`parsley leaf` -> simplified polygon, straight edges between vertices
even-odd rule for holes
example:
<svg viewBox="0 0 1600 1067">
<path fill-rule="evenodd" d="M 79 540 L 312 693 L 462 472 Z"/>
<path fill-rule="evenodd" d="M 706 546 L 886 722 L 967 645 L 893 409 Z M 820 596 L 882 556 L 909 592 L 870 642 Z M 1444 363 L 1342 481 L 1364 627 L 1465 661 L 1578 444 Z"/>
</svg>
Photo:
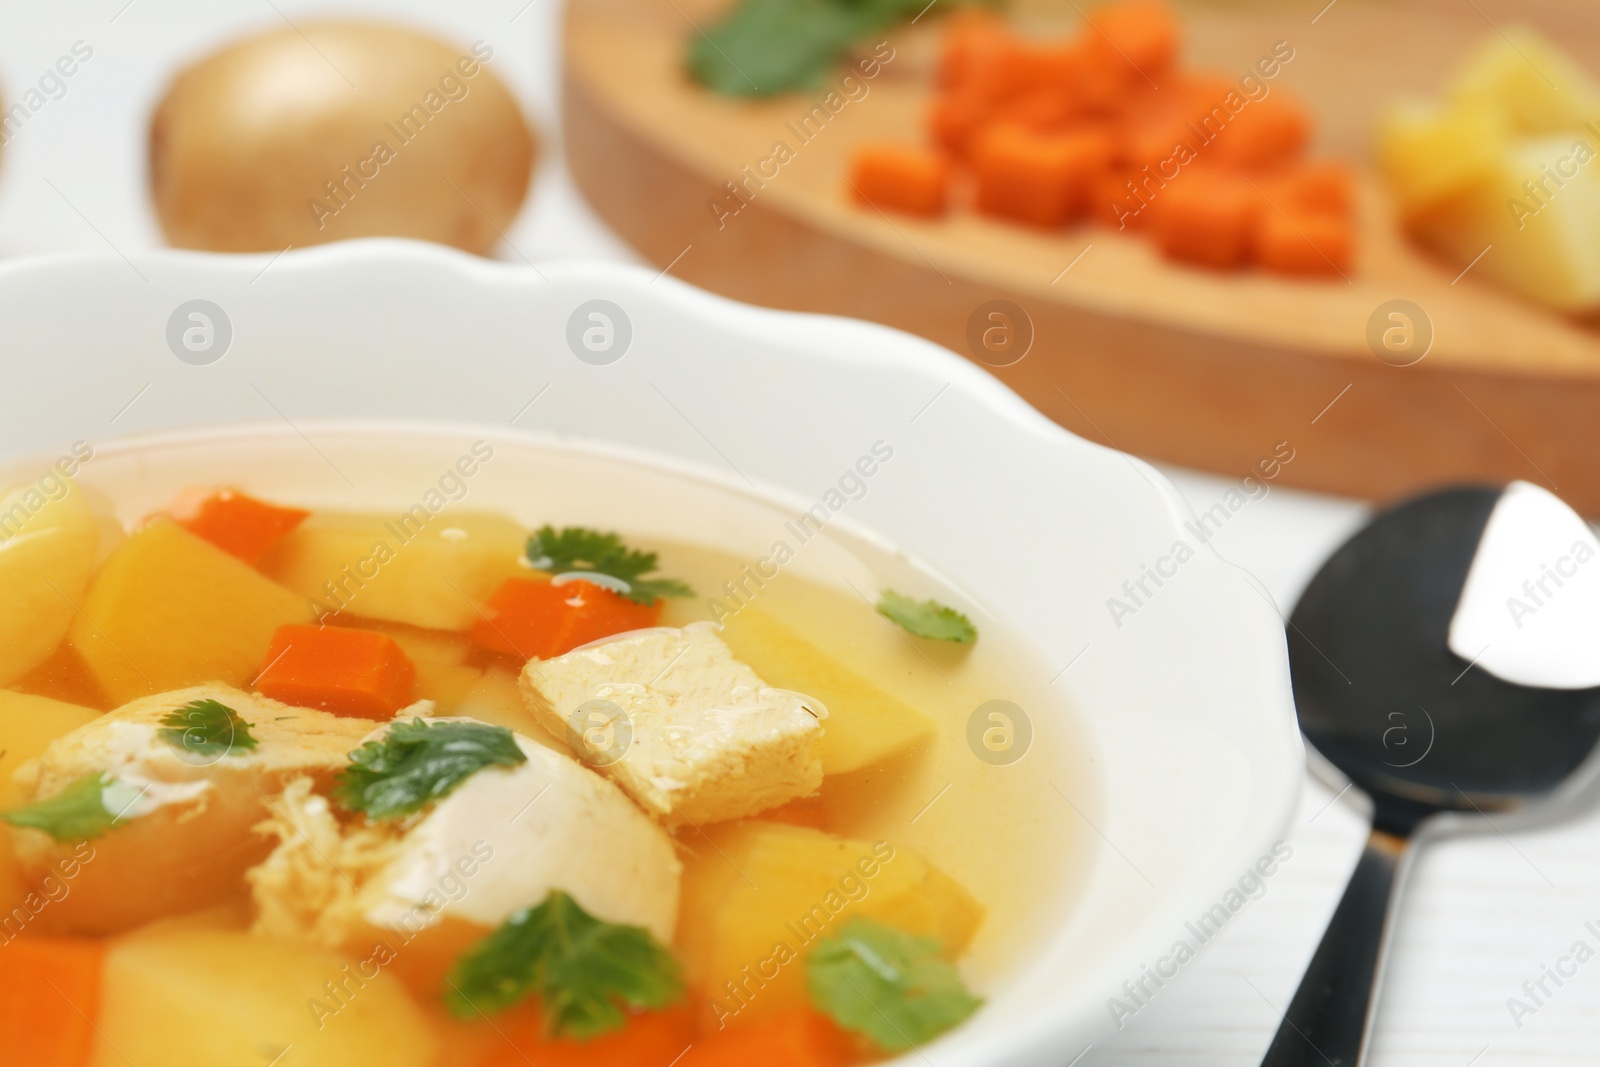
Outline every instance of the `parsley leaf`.
<svg viewBox="0 0 1600 1067">
<path fill-rule="evenodd" d="M 927 0 L 742 0 L 719 23 L 691 36 L 686 59 L 690 74 L 709 89 L 727 96 L 762 96 L 820 86 L 825 76 L 857 41 L 896 22 L 916 15 Z"/>
<path fill-rule="evenodd" d="M 363 812 L 374 821 L 416 812 L 430 802 L 445 797 L 475 772 L 490 766 L 516 766 L 527 760 L 509 729 L 477 722 L 429 722 L 417 717 L 409 723 L 396 722 L 382 739 L 367 742 L 350 754 L 350 763 L 336 778 L 333 794 L 347 810 Z"/>
<path fill-rule="evenodd" d="M 672 579 L 642 577 L 657 568 L 658 554 L 628 549 L 615 532 L 603 532 L 580 527 L 568 527 L 558 530 L 546 524 L 537 531 L 527 542 L 526 557 L 535 567 L 557 573 L 590 572 L 615 578 L 628 587 L 619 593 L 631 601 L 649 606 L 659 598 L 693 596 L 693 591 L 685 583 Z"/>
<path fill-rule="evenodd" d="M 917 636 L 966 644 L 972 643 L 977 637 L 976 628 L 965 615 L 934 600 L 917 601 L 891 589 L 882 592 L 876 606 L 877 611 L 909 632 Z"/>
<path fill-rule="evenodd" d="M 588 914 L 566 893 L 553 889 L 541 905 L 519 910 L 460 959 L 449 977 L 451 1010 L 459 1016 L 503 1011 L 531 994 L 540 997 L 546 1032 L 552 1035 L 588 1039 L 622 1028 L 627 1020 L 626 1010 L 659 1009 L 678 1001 L 685 989 L 677 962 L 649 931 L 640 927 L 607 923 Z"/>
<path fill-rule="evenodd" d="M 840 926 L 837 933 L 819 942 L 807 960 L 808 987 L 813 1003 L 846 1029 L 864 1034 L 885 1051 L 900 1052 L 926 1042 L 968 1018 L 983 1002 L 966 989 L 955 966 L 940 958 L 937 939 L 912 936 L 869 918 L 856 915 Z"/>
<path fill-rule="evenodd" d="M 163 729 L 159 731 L 160 738 L 190 755 L 207 758 L 221 758 L 232 754 L 236 750 L 253 750 L 259 744 L 250 732 L 251 726 L 232 709 L 213 699 L 200 699 L 170 713 L 162 719 Z"/>
<path fill-rule="evenodd" d="M 94 773 L 72 783 L 55 796 L 23 807 L 0 813 L 0 818 L 15 826 L 41 830 L 61 843 L 97 838 L 123 821 L 121 817 L 141 796 L 142 792 L 103 773 Z"/>
</svg>

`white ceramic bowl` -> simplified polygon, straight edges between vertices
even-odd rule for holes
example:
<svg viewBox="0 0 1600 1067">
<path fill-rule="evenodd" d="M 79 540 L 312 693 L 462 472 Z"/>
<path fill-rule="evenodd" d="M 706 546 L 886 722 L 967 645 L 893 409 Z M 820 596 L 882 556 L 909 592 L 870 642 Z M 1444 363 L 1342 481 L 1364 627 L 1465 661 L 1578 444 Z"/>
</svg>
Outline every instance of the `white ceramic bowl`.
<svg viewBox="0 0 1600 1067">
<path fill-rule="evenodd" d="M 1147 464 L 1065 433 L 975 366 L 927 342 L 874 324 L 744 307 L 640 270 L 584 265 L 513 267 L 406 242 L 367 241 L 261 258 L 176 254 L 13 261 L 0 267 L 0 318 L 7 334 L 0 459 L 139 433 L 244 422 L 289 424 L 297 434 L 323 420 L 379 419 L 482 424 L 621 447 L 797 499 L 811 499 L 877 439 L 892 441 L 896 458 L 851 507 L 851 521 L 893 541 L 1020 633 L 1059 675 L 1099 774 L 1099 797 L 1078 799 L 1089 868 L 1053 928 L 1038 930 L 1039 957 L 967 1025 L 907 1059 L 954 1067 L 1062 1067 L 1182 973 L 1181 944 L 1199 947 L 1205 914 L 1223 916 L 1285 825 L 1301 782 L 1303 755 L 1293 713 L 1281 621 L 1265 590 L 1183 528 L 1193 515 L 1173 487 Z M 1165 557 L 1161 585 L 1148 578 L 1136 612 L 1114 619 L 1107 602 Z M 574 312 L 589 300 L 611 301 L 611 351 L 589 352 L 582 339 L 604 349 L 607 324 Z M 632 329 L 626 351 L 612 363 L 621 335 L 619 307 Z M 1171 562 L 1177 542 L 1199 547 L 1191 560 Z M 208 322 L 174 311 L 200 299 Z"/>
</svg>

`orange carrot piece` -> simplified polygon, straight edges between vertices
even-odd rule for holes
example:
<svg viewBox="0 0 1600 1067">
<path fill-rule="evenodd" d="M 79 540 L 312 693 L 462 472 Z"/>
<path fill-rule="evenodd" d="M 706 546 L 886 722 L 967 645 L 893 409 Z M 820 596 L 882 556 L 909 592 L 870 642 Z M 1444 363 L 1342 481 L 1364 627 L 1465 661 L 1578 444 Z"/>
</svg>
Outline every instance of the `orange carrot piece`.
<svg viewBox="0 0 1600 1067">
<path fill-rule="evenodd" d="M 954 20 L 946 35 L 937 77 L 941 88 L 970 95 L 991 105 L 1027 88 L 1027 70 L 1022 58 L 1028 46 L 999 19 L 980 17 Z"/>
<path fill-rule="evenodd" d="M 973 144 L 972 165 L 977 185 L 978 209 L 1042 226 L 1057 226 L 1069 220 L 1085 208 L 1091 181 L 1108 167 L 1114 151 L 1110 139 L 1102 132 L 1053 132 L 1032 130 L 1018 124 L 1001 124 L 985 130 Z"/>
<path fill-rule="evenodd" d="M 858 149 L 853 161 L 850 181 L 857 194 L 868 203 L 883 210 L 929 216 L 941 215 L 945 210 L 951 176 L 951 165 L 943 155 L 924 149 L 891 144 L 870 144 Z"/>
<path fill-rule="evenodd" d="M 762 1067 L 843 1067 L 857 1059 L 851 1038 L 829 1020 L 811 1009 L 800 1009 L 772 1016 L 762 1021 L 713 1033 L 696 1041 L 679 1063 L 679 1067 L 748 1067 L 757 1063 Z"/>
<path fill-rule="evenodd" d="M 1245 264 L 1251 251 L 1253 230 L 1258 214 L 1266 207 L 1259 194 L 1242 175 L 1194 170 L 1182 174 L 1159 193 L 1151 228 L 1162 251 L 1171 258 L 1216 269 L 1232 269 Z"/>
<path fill-rule="evenodd" d="M 232 489 L 224 489 L 204 499 L 193 515 L 178 521 L 185 529 L 251 565 L 256 565 L 274 545 L 295 528 L 309 515 L 308 511 L 269 504 Z"/>
<path fill-rule="evenodd" d="M 1261 266 L 1280 273 L 1294 275 L 1335 277 L 1351 270 L 1354 246 L 1353 226 L 1348 218 L 1326 213 L 1284 214 L 1269 207 L 1260 214 L 1254 233 L 1254 252 Z"/>
<path fill-rule="evenodd" d="M 939 95 L 931 103 L 927 117 L 928 131 L 936 146 L 955 157 L 966 157 L 973 137 L 991 117 L 992 107 L 969 92 L 951 91 Z"/>
<path fill-rule="evenodd" d="M 1300 156 L 1309 142 L 1311 130 L 1310 117 L 1303 107 L 1280 92 L 1246 104 L 1214 138 L 1211 155 L 1219 164 L 1242 169 L 1259 169 L 1285 164 Z"/>
<path fill-rule="evenodd" d="M 1148 209 L 1149 200 L 1142 183 L 1146 175 L 1124 168 L 1114 168 L 1099 175 L 1091 182 L 1088 201 L 1089 212 L 1096 222 L 1113 230 L 1124 231 L 1143 230 L 1149 223 L 1154 213 Z"/>
<path fill-rule="evenodd" d="M 1291 215 L 1303 212 L 1313 214 L 1328 214 L 1343 218 L 1351 217 L 1354 205 L 1354 176 L 1347 164 L 1331 161 L 1299 163 L 1259 183 L 1270 201 Z"/>
<path fill-rule="evenodd" d="M 80 1067 L 87 1060 L 93 1032 L 92 1023 L 98 1013 L 105 944 L 95 939 L 46 937 L 27 934 L 0 947 L 0 1048 L 5 1062 L 34 1067 Z"/>
<path fill-rule="evenodd" d="M 398 643 L 387 634 L 351 628 L 290 624 L 279 627 L 267 653 L 265 666 L 254 686 L 262 694 L 295 706 L 319 708 L 337 715 L 385 720 L 412 701 L 416 669 Z"/>
<path fill-rule="evenodd" d="M 1115 57 L 1141 81 L 1150 80 L 1159 84 L 1175 63 L 1181 46 L 1181 28 L 1174 12 L 1169 6 L 1156 0 L 1124 0 L 1091 11 L 1085 39 L 1091 47 L 1108 59 Z"/>
<path fill-rule="evenodd" d="M 668 1067 L 695 1041 L 693 1015 L 686 1005 L 632 1016 L 624 1029 L 586 1041 L 544 1036 L 542 1016 L 536 1004 L 528 1003 L 496 1019 L 496 1026 L 505 1041 L 482 1063 L 481 1067 L 525 1067 L 529 1062 L 542 1067 Z"/>
<path fill-rule="evenodd" d="M 938 87 L 947 88 L 968 85 L 972 79 L 974 70 L 985 62 L 985 55 L 996 48 L 1005 49 L 1014 38 L 1001 17 L 990 11 L 973 8 L 962 8 L 947 17 L 941 44 L 941 50 L 936 69 L 935 82 Z"/>
<path fill-rule="evenodd" d="M 470 632 L 471 640 L 480 647 L 526 659 L 555 657 L 589 642 L 618 633 L 653 626 L 659 617 L 662 604 L 641 605 L 588 581 L 574 580 L 557 586 L 548 579 L 510 578 L 488 599 L 487 618 L 480 619 Z"/>
</svg>

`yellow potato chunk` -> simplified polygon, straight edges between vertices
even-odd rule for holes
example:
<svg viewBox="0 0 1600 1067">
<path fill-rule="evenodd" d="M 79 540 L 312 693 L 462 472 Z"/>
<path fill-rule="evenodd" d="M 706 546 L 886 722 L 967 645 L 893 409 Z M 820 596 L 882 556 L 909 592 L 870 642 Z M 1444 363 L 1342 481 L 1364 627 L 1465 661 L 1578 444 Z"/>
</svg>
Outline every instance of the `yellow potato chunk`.
<svg viewBox="0 0 1600 1067">
<path fill-rule="evenodd" d="M 770 686 L 802 692 L 822 702 L 829 711 L 819 748 L 824 775 L 840 774 L 870 766 L 932 736 L 936 727 L 933 721 L 863 676 L 846 667 L 770 615 L 748 606 L 726 620 L 721 636 L 736 658 L 750 666 Z"/>
<path fill-rule="evenodd" d="M 1516 142 L 1493 175 L 1443 201 L 1414 222 L 1414 228 L 1425 241 L 1464 266 L 1489 248 L 1472 270 L 1534 300 L 1576 313 L 1600 307 L 1600 161 L 1592 141 L 1571 133 Z"/>
<path fill-rule="evenodd" d="M 209 681 L 246 685 L 265 665 L 264 657 L 276 629 L 283 624 L 310 622 L 314 613 L 307 602 L 240 561 L 168 520 L 158 520 L 131 535 L 108 559 L 85 593 L 81 616 L 74 620 L 68 637 L 112 700 L 118 704 L 146 695 Z"/>
<path fill-rule="evenodd" d="M 683 872 L 678 944 L 692 983 L 710 999 L 702 1007 L 711 1026 L 741 1024 L 807 1003 L 804 959 L 817 939 L 833 932 L 848 916 L 867 916 L 910 933 L 937 938 L 948 957 L 955 958 L 966 948 L 982 919 L 983 909 L 960 885 L 910 850 L 887 843 L 851 840 L 806 827 L 749 820 L 712 828 L 707 838 L 687 843 L 692 852 Z"/>
<path fill-rule="evenodd" d="M 1538 33 L 1526 27 L 1511 27 L 1503 34 L 1491 35 L 1459 68 L 1451 84 L 1451 98 L 1460 103 L 1503 107 L 1519 131 L 1535 134 L 1577 129 L 1600 118 L 1600 84 L 1576 61 Z"/>
<path fill-rule="evenodd" d="M 371 514 L 326 512 L 316 513 L 287 536 L 261 563 L 262 571 L 302 596 L 316 600 L 329 610 L 438 630 L 464 631 L 479 618 L 479 607 L 506 578 L 525 571 L 519 564 L 529 532 L 501 515 L 446 512 L 430 515 L 421 506 L 397 517 Z"/>
<path fill-rule="evenodd" d="M 99 717 L 99 711 L 41 697 L 0 689 L 0 811 L 24 804 L 24 793 L 12 776 L 18 765 L 42 753 L 49 742 Z M 40 878 L 37 893 L 24 877 L 14 850 L 13 831 L 9 825 L 0 822 L 0 940 L 18 935 L 53 898 L 71 889 L 62 876 L 69 870 L 76 875 L 77 862 L 55 865 Z"/>
<path fill-rule="evenodd" d="M 63 479 L 56 480 L 63 493 L 52 500 L 35 482 L 15 489 L 0 498 L 0 685 L 10 685 L 42 663 L 66 635 L 91 574 L 99 542 L 99 523 L 82 490 Z"/>
<path fill-rule="evenodd" d="M 278 1062 L 303 1067 L 432 1067 L 439 1052 L 438 1039 L 416 1004 L 386 969 L 394 954 L 356 957 L 224 930 L 160 925 L 117 940 L 107 953 L 95 1044 L 89 1067 L 126 1067 L 128 1063 L 166 1067 L 237 1067 Z"/>
<path fill-rule="evenodd" d="M 1443 106 L 1421 101 L 1405 101 L 1394 106 L 1380 119 L 1378 154 L 1383 171 L 1398 197 L 1403 215 L 1412 217 L 1450 195 L 1496 174 L 1512 139 L 1507 113 L 1498 106 Z"/>
</svg>

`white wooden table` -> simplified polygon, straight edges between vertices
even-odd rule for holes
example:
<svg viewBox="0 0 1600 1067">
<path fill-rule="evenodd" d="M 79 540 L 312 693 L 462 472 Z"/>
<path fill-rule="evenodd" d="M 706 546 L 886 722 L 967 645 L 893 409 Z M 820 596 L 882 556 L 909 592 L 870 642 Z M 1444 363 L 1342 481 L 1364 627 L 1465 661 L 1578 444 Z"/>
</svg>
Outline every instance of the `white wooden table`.
<svg viewBox="0 0 1600 1067">
<path fill-rule="evenodd" d="M 1600 815 L 1591 810 L 1555 828 L 1503 836 L 1493 831 L 1434 845 L 1417 862 L 1405 899 L 1374 1043 L 1374 1062 L 1382 1067 L 1498 1067 L 1511 1064 L 1590 1065 L 1600 1061 L 1600 958 L 1587 961 L 1537 1006 L 1522 991 L 1582 942 L 1599 954 L 1600 904 Z M 143 152 L 147 117 L 173 65 L 236 33 L 310 18 L 330 5 L 301 0 L 13 0 L 0 8 L 0 83 L 10 104 L 80 40 L 94 50 L 57 99 L 48 99 L 5 146 L 0 164 L 0 256 L 111 248 L 125 253 L 162 244 L 146 195 Z M 1309 778 L 1289 838 L 1295 854 L 1216 940 L 1113 1040 L 1085 1055 L 1082 1067 L 1167 1063 L 1253 1065 L 1265 1049 L 1359 852 L 1366 826 L 1351 800 Z M 589 211 L 567 178 L 555 143 L 558 0 L 353 0 L 340 6 L 412 21 L 463 41 L 485 38 L 496 47 L 495 71 L 511 82 L 549 135 L 533 201 L 510 233 L 504 259 L 635 259 Z M 1276 488 L 1240 510 L 1214 540 L 1219 552 L 1255 571 L 1284 606 L 1292 603 L 1316 566 L 1364 517 L 1360 504 Z M 1228 480 L 1168 468 L 1198 512 L 1210 507 L 1232 485 Z M 1537 1009 L 1515 1020 L 1507 1002 L 1515 996 Z M 1314 425 L 1295 448 L 1317 448 Z M 1063 1050 L 1063 1067 L 1078 1050 Z"/>
</svg>

